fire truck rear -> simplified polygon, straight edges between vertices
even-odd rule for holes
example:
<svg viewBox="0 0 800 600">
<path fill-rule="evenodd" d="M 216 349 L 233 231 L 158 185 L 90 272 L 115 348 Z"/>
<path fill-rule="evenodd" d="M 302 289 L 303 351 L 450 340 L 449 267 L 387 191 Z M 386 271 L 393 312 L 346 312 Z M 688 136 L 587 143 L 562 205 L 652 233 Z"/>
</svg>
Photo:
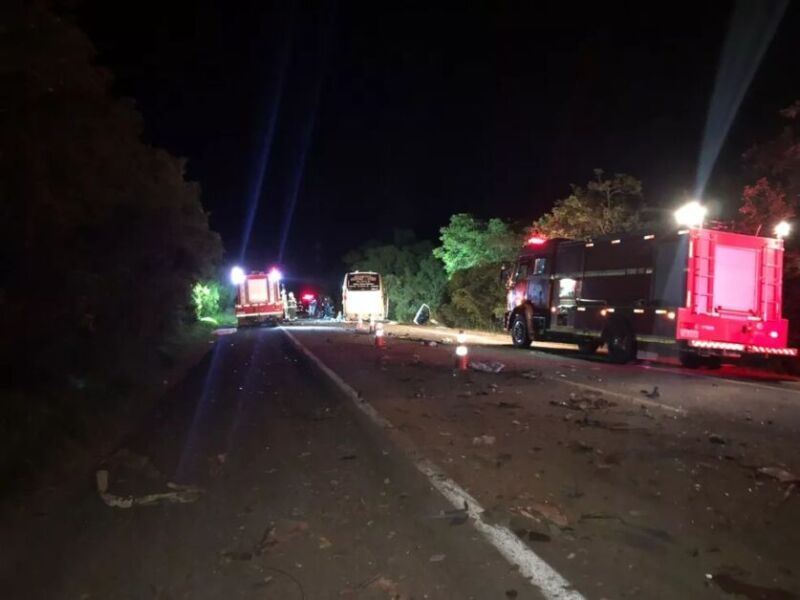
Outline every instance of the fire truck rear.
<svg viewBox="0 0 800 600">
<path fill-rule="evenodd" d="M 280 283 L 282 277 L 280 272 L 277 268 L 273 268 L 268 272 L 257 272 L 245 273 L 243 269 L 236 267 L 231 271 L 231 280 L 238 288 L 235 306 L 235 314 L 239 327 L 267 322 L 276 324 L 285 317 L 285 303 Z"/>
<path fill-rule="evenodd" d="M 673 233 L 612 236 L 588 241 L 548 240 L 533 236 L 518 257 L 513 273 L 508 274 L 508 308 L 505 322 L 515 346 L 526 347 L 534 340 L 576 343 L 582 353 L 592 353 L 606 345 L 609 359 L 620 364 L 635 359 L 639 351 L 678 355 L 686 367 L 718 367 L 722 361 L 750 355 L 773 356 L 797 356 L 797 349 L 787 347 L 788 323 L 782 313 L 783 240 L 693 227 Z"/>
</svg>

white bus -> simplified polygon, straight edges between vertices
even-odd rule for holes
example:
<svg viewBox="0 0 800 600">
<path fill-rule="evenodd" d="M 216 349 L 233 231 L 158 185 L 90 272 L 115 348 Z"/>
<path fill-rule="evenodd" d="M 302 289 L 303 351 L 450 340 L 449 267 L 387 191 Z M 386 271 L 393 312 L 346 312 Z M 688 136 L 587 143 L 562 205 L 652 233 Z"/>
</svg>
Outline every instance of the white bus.
<svg viewBox="0 0 800 600">
<path fill-rule="evenodd" d="M 367 320 L 371 318 L 377 321 L 385 319 L 385 303 L 381 275 L 374 272 L 362 272 L 356 271 L 345 274 L 342 291 L 343 313 L 346 320 L 354 321 L 360 319 Z"/>
</svg>

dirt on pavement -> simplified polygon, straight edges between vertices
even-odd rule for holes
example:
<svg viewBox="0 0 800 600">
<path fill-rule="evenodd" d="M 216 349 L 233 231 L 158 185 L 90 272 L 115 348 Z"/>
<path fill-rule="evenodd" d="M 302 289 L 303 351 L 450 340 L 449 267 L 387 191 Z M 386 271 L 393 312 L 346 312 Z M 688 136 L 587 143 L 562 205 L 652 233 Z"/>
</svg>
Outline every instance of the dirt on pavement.
<svg viewBox="0 0 800 600">
<path fill-rule="evenodd" d="M 169 394 L 142 428 L 96 467 L 108 473 L 108 493 L 127 498 L 166 493 L 188 483 L 198 492 L 186 502 L 117 508 L 104 503 L 93 476 L 70 498 L 43 493 L 37 506 L 22 505 L 0 523 L 0 585 L 6 598 L 124 599 L 241 598 L 308 599 L 541 598 L 514 569 L 465 522 L 445 517 L 451 506 L 375 431 L 366 431 L 340 396 L 298 353 L 279 329 L 251 329 L 221 338 L 201 371 Z"/>
<path fill-rule="evenodd" d="M 799 472 L 800 404 L 789 392 L 708 376 L 691 377 L 632 366 L 624 373 L 604 364 L 530 352 L 519 354 L 500 348 L 472 348 L 472 360 L 505 365 L 501 372 L 455 371 L 452 345 L 389 337 L 386 349 L 375 348 L 371 336 L 344 330 L 317 331 L 292 330 L 299 340 L 361 394 L 426 456 L 478 499 L 487 510 L 487 519 L 505 523 L 589 598 L 799 598 L 800 486 L 793 480 Z"/>
</svg>

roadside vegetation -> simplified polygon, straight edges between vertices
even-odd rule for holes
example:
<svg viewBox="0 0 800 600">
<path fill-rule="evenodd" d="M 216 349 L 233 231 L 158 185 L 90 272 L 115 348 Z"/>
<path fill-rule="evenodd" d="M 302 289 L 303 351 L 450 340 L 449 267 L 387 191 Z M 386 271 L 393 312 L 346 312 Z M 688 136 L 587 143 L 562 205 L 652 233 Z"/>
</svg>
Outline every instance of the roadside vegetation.
<svg viewBox="0 0 800 600">
<path fill-rule="evenodd" d="M 230 286 L 220 284 L 219 280 L 212 279 L 199 281 L 194 284 L 191 291 L 195 317 L 197 321 L 215 327 L 231 327 L 236 325 L 237 321 L 235 317 L 233 307 L 235 300 L 235 290 Z"/>
<path fill-rule="evenodd" d="M 111 74 L 94 64 L 95 50 L 86 36 L 66 19 L 52 12 L 45 3 L 14 0 L 3 4 L 0 40 L 0 76 L 3 86 L 0 146 L 0 217 L 4 263 L 0 283 L 1 361 L 4 366 L 0 478 L 5 482 L 53 452 L 62 438 L 85 439 L 91 436 L 86 424 L 100 412 L 116 410 L 121 397 L 166 369 L 173 368 L 196 333 L 191 291 L 196 282 L 212 276 L 222 250 L 219 236 L 210 230 L 197 184 L 185 179 L 185 161 L 142 141 L 142 119 L 131 101 L 116 98 L 111 92 Z"/>
</svg>

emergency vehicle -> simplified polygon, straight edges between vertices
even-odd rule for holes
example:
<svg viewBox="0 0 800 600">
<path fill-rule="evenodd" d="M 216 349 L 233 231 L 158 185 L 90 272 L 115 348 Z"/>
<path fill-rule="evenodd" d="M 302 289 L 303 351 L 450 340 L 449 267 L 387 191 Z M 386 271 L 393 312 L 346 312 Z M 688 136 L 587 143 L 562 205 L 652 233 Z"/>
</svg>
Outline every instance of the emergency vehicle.
<svg viewBox="0 0 800 600">
<path fill-rule="evenodd" d="M 670 233 L 611 236 L 585 241 L 530 237 L 511 272 L 504 272 L 508 292 L 505 325 L 516 347 L 527 347 L 535 340 L 576 343 L 582 353 L 592 354 L 605 344 L 610 361 L 624 363 L 635 359 L 639 350 L 678 355 L 683 366 L 718 368 L 722 361 L 750 355 L 773 356 L 797 356 L 797 349 L 787 347 L 788 323 L 782 316 L 783 241 L 780 237 L 770 238 L 707 229 L 697 226 Z M 788 224 L 779 225 L 788 233 Z"/>
<path fill-rule="evenodd" d="M 247 273 L 239 267 L 234 267 L 231 273 L 231 280 L 238 289 L 235 307 L 235 315 L 239 326 L 254 325 L 266 322 L 276 324 L 285 317 L 285 301 L 281 284 L 282 274 L 277 268 L 273 268 L 268 272 L 253 272 Z"/>
</svg>

